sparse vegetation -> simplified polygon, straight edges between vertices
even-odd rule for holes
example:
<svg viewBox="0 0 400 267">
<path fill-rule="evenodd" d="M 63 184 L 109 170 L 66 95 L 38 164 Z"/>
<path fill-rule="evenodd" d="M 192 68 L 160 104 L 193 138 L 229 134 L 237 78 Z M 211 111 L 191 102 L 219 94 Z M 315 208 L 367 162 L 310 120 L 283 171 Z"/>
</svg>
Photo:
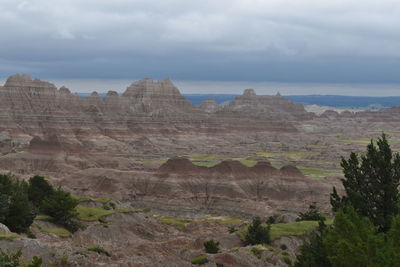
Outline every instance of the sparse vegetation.
<svg viewBox="0 0 400 267">
<path fill-rule="evenodd" d="M 42 232 L 48 233 L 56 235 L 60 237 L 70 237 L 72 233 L 67 230 L 62 228 L 47 228 L 42 226 L 38 224 L 34 224 L 35 227 Z"/>
<path fill-rule="evenodd" d="M 20 267 L 22 259 L 21 258 L 22 254 L 21 250 L 19 250 L 14 253 L 8 251 L 6 252 L 1 249 L 0 250 L 0 266 L 3 267 Z M 33 256 L 31 263 L 25 264 L 23 266 L 30 267 L 41 267 L 43 262 L 42 258 L 35 256 Z"/>
<path fill-rule="evenodd" d="M 9 252 L 5 252 L 1 250 L 0 251 L 0 266 L 15 267 L 21 266 L 20 265 L 19 263 L 20 259 L 21 255 L 22 255 L 21 250 L 16 251 L 18 252 L 13 253 Z"/>
<path fill-rule="evenodd" d="M 95 252 L 99 254 L 103 254 L 109 257 L 113 256 L 112 255 L 111 252 L 107 251 L 107 250 L 100 246 L 93 246 L 88 248 L 87 247 L 87 251 Z"/>
<path fill-rule="evenodd" d="M 290 256 L 286 255 L 283 255 L 282 258 L 283 261 L 290 266 L 292 265 L 292 258 L 291 260 Z"/>
<path fill-rule="evenodd" d="M 7 234 L 0 234 L 0 240 L 3 239 L 7 240 L 11 240 L 16 238 L 20 238 L 21 236 L 19 234 L 13 233 L 9 233 Z"/>
<path fill-rule="evenodd" d="M 228 232 L 230 233 L 234 233 L 238 230 L 234 227 L 236 226 L 232 226 L 232 225 L 228 227 Z"/>
<path fill-rule="evenodd" d="M 263 251 L 268 251 L 268 248 L 262 245 L 256 245 L 251 248 L 250 252 L 259 259 L 261 259 Z"/>
<path fill-rule="evenodd" d="M 319 211 L 316 205 L 316 203 L 313 203 L 309 205 L 309 209 L 305 212 L 300 212 L 296 221 L 323 221 L 326 219 Z"/>
<path fill-rule="evenodd" d="M 209 261 L 208 260 L 206 256 L 200 256 L 193 258 L 191 261 L 191 263 L 195 265 L 200 265 L 205 264 Z"/>
</svg>

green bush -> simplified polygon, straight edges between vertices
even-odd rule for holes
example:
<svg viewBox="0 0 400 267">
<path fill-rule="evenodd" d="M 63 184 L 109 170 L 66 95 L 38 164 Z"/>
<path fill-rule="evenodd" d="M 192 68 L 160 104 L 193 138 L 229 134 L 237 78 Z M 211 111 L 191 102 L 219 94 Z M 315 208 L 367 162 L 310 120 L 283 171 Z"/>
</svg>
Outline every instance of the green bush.
<svg viewBox="0 0 400 267">
<path fill-rule="evenodd" d="M 14 253 L 6 252 L 0 249 L 0 266 L 3 267 L 19 267 L 21 266 L 20 262 L 21 260 L 20 259 L 22 254 L 21 249 Z M 41 267 L 43 262 L 42 258 L 35 256 L 34 256 L 31 263 L 23 266 L 30 267 Z"/>
<path fill-rule="evenodd" d="M 248 227 L 247 231 L 246 231 L 244 240 L 247 245 L 265 244 L 269 244 L 271 240 L 270 235 L 270 225 L 264 226 L 262 225 L 261 220 L 259 217 L 255 217 L 252 222 Z"/>
<path fill-rule="evenodd" d="M 200 256 L 193 258 L 191 261 L 192 264 L 196 265 L 200 265 L 204 264 L 208 262 L 208 258 L 207 260 L 206 256 Z"/>
<path fill-rule="evenodd" d="M 203 243 L 205 250 L 206 253 L 215 254 L 219 252 L 219 245 L 220 243 L 215 241 L 211 239 L 212 240 L 209 240 Z"/>
</svg>

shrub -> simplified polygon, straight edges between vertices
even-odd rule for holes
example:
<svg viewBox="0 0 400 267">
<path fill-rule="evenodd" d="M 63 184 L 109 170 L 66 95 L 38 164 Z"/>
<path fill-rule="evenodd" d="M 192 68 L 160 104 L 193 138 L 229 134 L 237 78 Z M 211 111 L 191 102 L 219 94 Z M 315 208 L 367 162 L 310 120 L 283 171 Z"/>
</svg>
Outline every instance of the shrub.
<svg viewBox="0 0 400 267">
<path fill-rule="evenodd" d="M 203 243 L 205 250 L 206 253 L 215 254 L 219 252 L 219 245 L 220 243 L 215 241 L 211 239 L 212 240 L 209 240 Z"/>
<path fill-rule="evenodd" d="M 207 260 L 206 256 L 200 256 L 193 258 L 191 261 L 192 264 L 196 265 L 200 265 L 204 264 L 208 262 L 208 258 Z"/>
<path fill-rule="evenodd" d="M 300 211 L 298 218 L 295 220 L 298 221 L 318 221 L 325 220 L 325 218 L 319 211 L 316 205 L 316 203 L 313 203 L 309 205 L 309 209 L 306 212 L 302 213 Z"/>
<path fill-rule="evenodd" d="M 253 254 L 255 256 L 259 259 L 261 259 L 262 254 L 263 250 L 262 250 L 257 247 L 252 247 L 251 251 Z"/>
<path fill-rule="evenodd" d="M 248 245 L 265 244 L 269 244 L 271 240 L 270 237 L 270 225 L 264 226 L 262 225 L 261 220 L 259 217 L 255 217 L 252 222 L 249 226 L 246 233 L 245 234 L 244 242 Z"/>
<path fill-rule="evenodd" d="M 235 233 L 237 231 L 235 227 L 236 226 L 229 226 L 228 229 L 229 233 Z"/>
<path fill-rule="evenodd" d="M 291 266 L 292 265 L 292 261 L 290 257 L 286 255 L 284 256 L 282 256 L 282 260 L 288 265 Z"/>
<path fill-rule="evenodd" d="M 3 252 L 1 249 L 0 252 L 0 266 L 14 267 L 18 267 L 20 266 L 19 261 L 19 259 L 21 256 L 22 255 L 21 250 L 19 250 L 15 253 L 11 253 Z"/>
<path fill-rule="evenodd" d="M 41 267 L 43 262 L 42 258 L 40 257 L 34 256 L 32 260 L 32 263 L 27 265 L 27 267 Z"/>
<path fill-rule="evenodd" d="M 272 224 L 276 223 L 276 216 L 269 216 L 266 222 L 268 223 L 266 224 Z"/>
<path fill-rule="evenodd" d="M 87 248 L 88 252 L 89 251 L 95 252 L 99 254 L 103 254 L 109 257 L 113 256 L 112 255 L 111 252 L 108 251 L 102 247 L 98 246 L 95 246 Z"/>
</svg>

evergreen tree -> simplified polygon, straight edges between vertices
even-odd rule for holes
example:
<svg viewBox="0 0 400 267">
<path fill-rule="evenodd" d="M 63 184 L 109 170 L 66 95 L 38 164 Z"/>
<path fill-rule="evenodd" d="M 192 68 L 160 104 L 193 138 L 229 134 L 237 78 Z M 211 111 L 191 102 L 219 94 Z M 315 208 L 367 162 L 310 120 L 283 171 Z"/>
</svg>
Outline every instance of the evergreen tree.
<svg viewBox="0 0 400 267">
<path fill-rule="evenodd" d="M 59 188 L 53 192 L 50 196 L 46 197 L 42 202 L 40 208 L 41 212 L 50 216 L 54 219 L 54 222 L 58 223 L 67 227 L 70 231 L 74 232 L 78 229 L 78 225 L 71 220 L 77 216 L 76 208 L 79 202 L 71 197 L 70 193 L 66 192 Z"/>
<path fill-rule="evenodd" d="M 320 267 L 318 266 L 330 267 L 332 266 L 328 259 L 326 249 L 323 241 L 326 235 L 327 230 L 327 226 L 325 224 L 323 220 L 321 220 L 317 229 L 311 233 L 308 240 L 302 245 L 300 249 L 300 253 L 297 257 L 297 261 L 294 267 Z"/>
<path fill-rule="evenodd" d="M 43 176 L 37 176 L 37 175 L 29 179 L 29 186 L 28 191 L 29 199 L 33 202 L 36 207 L 39 207 L 41 203 L 45 198 L 50 196 L 53 192 L 54 190 L 53 188 L 47 181 Z"/>
<path fill-rule="evenodd" d="M 32 203 L 29 201 L 27 192 L 28 188 L 28 184 L 26 182 L 13 179 L 13 177 L 9 175 L 0 175 L 0 222 L 6 225 L 11 231 L 19 233 L 26 232 L 36 216 L 36 210 Z"/>
<path fill-rule="evenodd" d="M 4 223 L 11 231 L 19 233 L 26 232 L 30 226 L 33 222 L 36 215 L 36 210 L 32 203 L 29 201 L 27 193 L 24 188 L 16 188 L 10 198 L 8 210 L 8 215 L 6 218 Z"/>
<path fill-rule="evenodd" d="M 351 153 L 349 160 L 343 159 L 341 163 L 345 177 L 342 181 L 346 194 L 343 198 L 338 195 L 335 188 L 331 196 L 331 203 L 334 211 L 341 209 L 345 210 L 345 206 L 351 204 L 359 215 L 368 217 L 375 226 L 377 226 L 380 232 L 385 232 L 389 231 L 392 219 L 399 211 L 397 204 L 399 199 L 399 193 L 398 189 L 400 178 L 400 157 L 398 153 L 393 154 L 384 133 L 378 140 L 375 145 L 373 141 L 367 146 L 367 153 L 359 158 L 355 153 Z"/>
<path fill-rule="evenodd" d="M 271 240 L 270 239 L 270 225 L 264 226 L 262 224 L 260 217 L 255 217 L 252 222 L 249 226 L 245 236 L 245 243 L 249 245 L 264 244 L 269 244 Z"/>
<path fill-rule="evenodd" d="M 4 223 L 5 220 L 8 215 L 9 207 L 9 197 L 7 195 L 3 194 L 0 193 L 0 223 Z"/>
<path fill-rule="evenodd" d="M 324 240 L 324 245 L 326 246 L 328 257 L 333 266 L 370 266 L 371 257 L 369 248 L 370 244 L 369 243 L 374 235 L 376 228 L 367 217 L 359 216 L 351 206 L 347 206 L 346 211 L 339 210 L 336 215 L 332 229 L 327 234 Z"/>
</svg>

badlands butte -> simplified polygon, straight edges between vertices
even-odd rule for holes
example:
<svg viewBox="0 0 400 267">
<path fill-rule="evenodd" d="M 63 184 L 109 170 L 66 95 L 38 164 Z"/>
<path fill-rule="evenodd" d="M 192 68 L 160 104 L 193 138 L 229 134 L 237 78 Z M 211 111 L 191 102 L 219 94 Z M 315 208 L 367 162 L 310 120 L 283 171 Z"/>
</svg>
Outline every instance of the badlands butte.
<svg viewBox="0 0 400 267">
<path fill-rule="evenodd" d="M 339 161 L 352 151 L 361 152 L 370 139 L 379 136 L 382 131 L 389 135 L 392 147 L 397 152 L 400 148 L 400 107 L 385 108 L 377 111 L 343 112 L 328 110 L 319 115 L 306 111 L 303 105 L 293 103 L 279 94 L 272 96 L 258 96 L 253 89 L 245 89 L 242 95 L 222 106 L 210 99 L 195 107 L 186 99 L 168 78 L 158 81 L 146 79 L 132 83 L 122 94 L 110 90 L 103 99 L 95 92 L 85 99 L 64 87 L 58 88 L 51 83 L 32 78 L 27 75 L 15 75 L 8 78 L 0 90 L 0 169 L 24 180 L 35 175 L 44 175 L 53 186 L 62 188 L 80 199 L 80 219 L 87 228 L 72 234 L 44 218 L 37 218 L 31 229 L 37 239 L 32 239 L 22 235 L 13 237 L 4 226 L 0 231 L 0 247 L 12 250 L 20 248 L 27 259 L 35 255 L 42 257 L 46 266 L 192 266 L 191 259 L 204 254 L 202 242 L 212 238 L 220 242 L 221 252 L 214 255 L 209 254 L 207 266 L 286 266 L 294 259 L 303 238 L 297 236 L 316 225 L 298 224 L 293 222 L 299 212 L 305 211 L 314 201 L 329 218 L 329 195 L 334 185 L 341 191 Z M 264 219 L 275 215 L 282 223 L 272 227 L 273 242 L 269 250 L 263 250 L 260 257 L 252 255 L 251 248 L 244 245 L 240 238 L 240 231 L 255 215 Z M 101 245 L 110 255 L 98 254 L 84 249 Z M 234 226 L 238 230 L 235 234 L 227 231 Z M 283 243 L 287 247 L 285 255 L 281 248 Z"/>
</svg>

